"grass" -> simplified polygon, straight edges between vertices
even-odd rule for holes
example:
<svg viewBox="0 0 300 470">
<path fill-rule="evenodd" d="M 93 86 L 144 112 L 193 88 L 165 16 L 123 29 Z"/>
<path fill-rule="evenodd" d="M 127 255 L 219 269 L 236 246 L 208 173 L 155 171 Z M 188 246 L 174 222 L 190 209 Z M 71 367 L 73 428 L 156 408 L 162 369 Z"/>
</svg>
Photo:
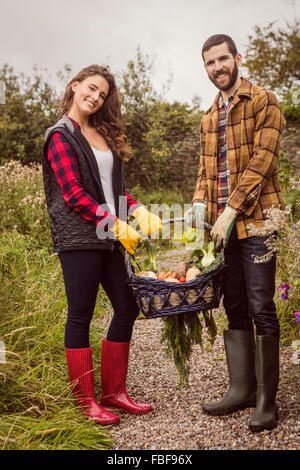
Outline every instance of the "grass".
<svg viewBox="0 0 300 470">
<path fill-rule="evenodd" d="M 0 235 L 0 263 L 1 283 L 0 293 L 2 300 L 0 307 L 0 339 L 5 343 L 6 353 L 6 364 L 0 364 L 0 449 L 100 449 L 112 445 L 112 439 L 108 429 L 97 425 L 85 419 L 73 400 L 70 390 L 64 351 L 64 325 L 66 317 L 66 302 L 63 281 L 58 257 L 50 254 L 45 250 L 32 249 L 31 239 L 14 231 Z M 95 375 L 96 380 L 100 372 L 100 338 L 104 333 L 99 326 L 99 318 L 105 311 L 109 304 L 104 292 L 100 290 L 91 330 L 91 344 L 93 348 Z"/>
<path fill-rule="evenodd" d="M 71 403 L 70 405 L 57 413 L 52 415 L 37 417 L 20 414 L 12 414 L 0 419 L 1 434 L 0 435 L 0 449 L 13 450 L 98 450 L 111 444 L 111 439 L 107 431 L 104 432 L 100 427 L 87 420 L 83 420 L 79 414 L 73 412 Z"/>
</svg>

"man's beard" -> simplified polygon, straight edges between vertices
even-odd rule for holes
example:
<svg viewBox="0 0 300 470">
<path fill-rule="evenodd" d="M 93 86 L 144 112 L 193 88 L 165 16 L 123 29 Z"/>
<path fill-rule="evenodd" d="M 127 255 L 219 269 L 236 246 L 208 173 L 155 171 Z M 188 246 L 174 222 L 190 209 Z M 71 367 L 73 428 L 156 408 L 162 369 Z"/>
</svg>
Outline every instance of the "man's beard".
<svg viewBox="0 0 300 470">
<path fill-rule="evenodd" d="M 228 84 L 223 86 L 219 84 L 218 79 L 218 77 L 213 77 L 209 76 L 210 79 L 219 90 L 226 91 L 233 87 L 233 86 L 237 79 L 238 75 L 238 68 L 236 62 L 232 71 L 233 72 L 225 72 L 229 74 L 229 80 Z"/>
</svg>

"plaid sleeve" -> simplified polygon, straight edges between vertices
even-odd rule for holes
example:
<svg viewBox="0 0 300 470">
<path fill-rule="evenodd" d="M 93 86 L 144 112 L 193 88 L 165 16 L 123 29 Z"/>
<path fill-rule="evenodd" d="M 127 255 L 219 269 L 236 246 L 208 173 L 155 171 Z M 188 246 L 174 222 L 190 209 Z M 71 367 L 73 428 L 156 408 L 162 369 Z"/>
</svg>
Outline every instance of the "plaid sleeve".
<svg viewBox="0 0 300 470">
<path fill-rule="evenodd" d="M 138 207 L 141 205 L 141 204 L 136 201 L 128 192 L 128 191 L 125 190 L 125 195 L 127 199 L 127 206 L 129 214 L 133 211 Z"/>
<path fill-rule="evenodd" d="M 107 211 L 104 211 L 98 203 L 83 188 L 75 153 L 71 146 L 63 134 L 55 131 L 50 140 L 48 150 L 48 158 L 55 174 L 58 182 L 62 189 L 63 196 L 67 204 L 77 212 L 85 219 L 92 222 L 110 227 L 116 222 L 116 217 Z"/>
<path fill-rule="evenodd" d="M 205 137 L 202 131 L 202 124 L 201 122 L 200 131 L 200 154 L 199 169 L 197 178 L 195 191 L 193 196 L 192 203 L 197 202 L 201 202 L 208 205 L 207 196 L 207 183 L 205 163 L 204 159 L 205 149 Z"/>
<path fill-rule="evenodd" d="M 253 204 L 257 201 L 260 191 L 259 185 L 257 185 L 247 196 L 243 203 L 242 204 L 238 209 L 236 209 L 238 213 L 244 213 L 249 209 L 250 209 Z"/>
<path fill-rule="evenodd" d="M 285 120 L 282 113 L 276 96 L 270 91 L 266 91 L 262 94 L 258 95 L 255 106 L 255 127 L 254 132 L 253 155 L 238 184 L 228 199 L 228 205 L 240 212 L 242 206 L 248 206 L 244 211 L 245 215 L 251 215 L 259 199 L 261 192 L 267 181 L 274 173 L 277 167 L 277 160 L 279 151 L 280 137 L 285 125 Z"/>
</svg>

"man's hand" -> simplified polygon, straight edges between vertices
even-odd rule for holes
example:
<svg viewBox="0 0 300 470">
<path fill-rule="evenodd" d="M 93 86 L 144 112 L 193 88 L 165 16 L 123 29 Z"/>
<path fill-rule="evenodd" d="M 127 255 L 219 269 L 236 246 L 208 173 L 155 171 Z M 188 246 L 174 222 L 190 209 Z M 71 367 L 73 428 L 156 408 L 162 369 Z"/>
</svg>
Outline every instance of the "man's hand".
<svg viewBox="0 0 300 470">
<path fill-rule="evenodd" d="M 229 237 L 234 225 L 237 215 L 237 211 L 228 206 L 227 206 L 221 215 L 217 219 L 210 233 L 213 240 L 217 249 L 223 244 L 224 249 L 227 245 Z"/>
<path fill-rule="evenodd" d="M 185 223 L 188 225 L 193 226 L 199 228 L 203 228 L 203 223 L 205 222 L 206 216 L 206 204 L 200 203 L 195 202 L 190 209 L 187 210 L 184 215 Z"/>
</svg>

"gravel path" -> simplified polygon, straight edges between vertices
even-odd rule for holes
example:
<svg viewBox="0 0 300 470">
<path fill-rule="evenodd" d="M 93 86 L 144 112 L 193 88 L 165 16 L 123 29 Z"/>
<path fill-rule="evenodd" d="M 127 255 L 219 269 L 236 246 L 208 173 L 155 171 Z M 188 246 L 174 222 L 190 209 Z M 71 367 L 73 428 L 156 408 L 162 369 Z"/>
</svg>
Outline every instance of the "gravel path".
<svg viewBox="0 0 300 470">
<path fill-rule="evenodd" d="M 194 346 L 191 359 L 190 388 L 185 388 L 180 395 L 178 388 L 178 373 L 171 359 L 166 356 L 163 346 L 160 342 L 162 323 L 160 319 L 147 320 L 142 318 L 136 321 L 131 344 L 127 386 L 128 391 L 134 400 L 152 404 L 154 410 L 150 414 L 138 416 L 121 414 L 121 424 L 110 428 L 115 442 L 113 449 L 128 450 L 224 450 L 232 449 L 243 450 L 262 450 L 266 449 L 279 450 L 300 450 L 299 418 L 300 402 L 299 392 L 300 388 L 299 368 L 291 363 L 292 350 L 288 348 L 281 348 L 280 382 L 277 397 L 279 409 L 279 423 L 275 430 L 253 433 L 248 428 L 249 417 L 254 408 L 238 411 L 226 416 L 216 417 L 205 414 L 200 403 L 220 398 L 228 389 L 228 378 L 226 360 L 222 335 L 218 335 L 213 346 L 209 343 L 207 334 L 203 328 L 203 350 L 198 346 Z M 182 247 L 178 246 L 158 258 L 171 269 L 180 270 L 184 259 Z M 219 325 L 224 324 L 223 316 L 218 315 L 217 310 L 214 317 Z M 105 322 L 110 322 L 107 316 Z"/>
<path fill-rule="evenodd" d="M 281 348 L 281 375 L 277 401 L 279 408 L 279 423 L 276 429 L 259 433 L 251 433 L 248 428 L 249 416 L 253 409 L 238 411 L 226 416 L 215 417 L 205 414 L 201 407 L 201 402 L 219 398 L 227 391 L 228 378 L 222 336 L 217 336 L 214 346 L 201 350 L 199 346 L 194 346 L 191 362 L 190 387 L 180 394 L 177 388 L 178 375 L 175 367 L 170 359 L 166 358 L 160 339 L 161 321 L 157 319 L 149 320 L 142 319 L 136 321 L 131 347 L 127 386 L 128 391 L 135 400 L 153 404 L 154 411 L 148 415 L 136 416 L 122 413 L 120 425 L 110 428 L 116 443 L 114 449 L 131 450 L 201 450 L 256 449 L 293 450 L 300 449 L 299 420 L 299 402 L 296 395 L 300 388 L 298 371 L 290 361 L 292 352 L 290 348 Z M 209 344 L 204 334 L 204 344 Z"/>
</svg>

